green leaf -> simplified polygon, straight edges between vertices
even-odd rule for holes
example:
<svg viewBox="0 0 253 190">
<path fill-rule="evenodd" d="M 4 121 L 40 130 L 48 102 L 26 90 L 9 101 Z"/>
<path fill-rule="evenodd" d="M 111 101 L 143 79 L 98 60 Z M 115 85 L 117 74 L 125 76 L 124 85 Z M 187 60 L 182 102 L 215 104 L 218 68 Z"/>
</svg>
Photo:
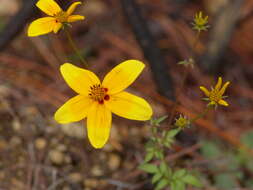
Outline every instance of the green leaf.
<svg viewBox="0 0 253 190">
<path fill-rule="evenodd" d="M 163 121 L 169 116 L 166 115 L 164 116 L 163 116 L 157 119 L 156 122 L 159 124 Z"/>
<path fill-rule="evenodd" d="M 165 162 L 161 162 L 160 166 L 159 167 L 162 174 L 165 174 L 167 172 L 168 168 L 167 164 Z"/>
<path fill-rule="evenodd" d="M 183 181 L 188 184 L 192 185 L 196 187 L 202 187 L 202 185 L 199 180 L 199 179 L 192 175 L 189 174 L 187 175 L 182 178 L 182 182 Z"/>
<path fill-rule="evenodd" d="M 176 171 L 173 175 L 173 179 L 175 179 L 179 178 L 179 179 L 186 175 L 186 170 L 184 169 L 180 169 Z"/>
<path fill-rule="evenodd" d="M 170 186 L 171 190 L 185 190 L 185 183 L 183 181 L 177 180 L 176 181 L 172 181 L 171 185 Z"/>
<path fill-rule="evenodd" d="M 225 190 L 230 190 L 236 187 L 237 187 L 236 178 L 232 175 L 234 174 L 226 173 L 220 173 L 222 174 L 215 175 L 214 178 L 215 183 L 218 188 Z"/>
<path fill-rule="evenodd" d="M 162 150 L 156 150 L 155 153 L 156 158 L 161 159 L 165 158 L 164 157 L 163 152 Z"/>
<path fill-rule="evenodd" d="M 154 152 L 148 152 L 145 157 L 144 162 L 150 162 L 148 161 L 152 160 L 153 156 L 154 156 Z"/>
<path fill-rule="evenodd" d="M 167 186 L 169 183 L 168 179 L 164 178 L 158 182 L 155 188 L 155 190 L 160 190 Z"/>
<path fill-rule="evenodd" d="M 144 163 L 145 164 L 141 164 L 139 167 L 139 169 L 140 169 L 148 173 L 155 173 L 159 172 L 158 167 L 156 165 Z"/>
<path fill-rule="evenodd" d="M 160 173 L 156 173 L 152 178 L 152 182 L 151 180 L 152 184 L 156 183 L 159 179 L 161 179 L 163 175 Z"/>
<path fill-rule="evenodd" d="M 166 139 L 170 139 L 176 136 L 180 131 L 180 129 L 176 128 L 178 129 L 173 129 L 167 132 L 166 137 Z"/>
<path fill-rule="evenodd" d="M 201 152 L 203 156 L 209 159 L 217 158 L 217 157 L 222 155 L 223 153 L 217 144 L 218 143 L 210 142 L 212 141 L 208 141 L 204 142 L 201 148 Z"/>
<path fill-rule="evenodd" d="M 161 122 L 165 120 L 168 116 L 163 116 L 161 117 L 156 119 L 152 119 L 150 120 L 150 124 L 153 126 L 159 126 Z"/>
</svg>

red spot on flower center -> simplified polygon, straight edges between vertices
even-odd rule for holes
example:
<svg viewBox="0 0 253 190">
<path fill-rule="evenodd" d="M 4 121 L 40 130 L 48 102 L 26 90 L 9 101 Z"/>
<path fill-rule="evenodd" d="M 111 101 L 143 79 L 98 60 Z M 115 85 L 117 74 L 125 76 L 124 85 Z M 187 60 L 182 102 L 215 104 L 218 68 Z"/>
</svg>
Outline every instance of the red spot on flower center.
<svg viewBox="0 0 253 190">
<path fill-rule="evenodd" d="M 110 96 L 109 95 L 105 95 L 104 100 L 108 101 L 110 98 Z"/>
<path fill-rule="evenodd" d="M 108 90 L 107 88 L 103 88 L 100 84 L 97 84 L 92 86 L 91 85 L 88 96 L 95 101 L 96 101 L 100 104 L 103 104 L 105 99 L 107 102 L 110 98 L 111 97 L 107 94 Z"/>
</svg>

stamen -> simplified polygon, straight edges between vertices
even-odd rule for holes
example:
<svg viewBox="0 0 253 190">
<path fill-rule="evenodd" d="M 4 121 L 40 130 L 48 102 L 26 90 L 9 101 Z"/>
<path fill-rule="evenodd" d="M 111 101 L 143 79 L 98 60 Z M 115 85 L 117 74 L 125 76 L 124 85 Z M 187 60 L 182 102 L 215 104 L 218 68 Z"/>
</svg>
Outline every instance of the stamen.
<svg viewBox="0 0 253 190">
<path fill-rule="evenodd" d="M 108 90 L 107 88 L 103 88 L 100 84 L 96 84 L 91 86 L 90 85 L 89 97 L 95 101 L 96 101 L 100 104 L 103 104 L 105 99 L 107 102 L 110 98 L 108 94 L 106 93 Z"/>
</svg>

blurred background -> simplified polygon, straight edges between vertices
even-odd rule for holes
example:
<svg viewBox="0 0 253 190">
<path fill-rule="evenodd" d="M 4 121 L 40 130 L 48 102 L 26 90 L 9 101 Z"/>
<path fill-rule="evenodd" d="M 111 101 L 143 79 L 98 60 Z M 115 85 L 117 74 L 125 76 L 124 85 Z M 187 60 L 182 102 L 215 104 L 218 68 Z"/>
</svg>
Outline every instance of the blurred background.
<svg viewBox="0 0 253 190">
<path fill-rule="evenodd" d="M 175 116 L 183 114 L 190 118 L 204 110 L 206 102 L 202 101 L 203 95 L 199 88 L 200 84 L 208 87 L 215 84 L 219 75 L 231 83 L 227 91 L 229 107 L 221 107 L 212 111 L 203 119 L 198 120 L 193 126 L 177 136 L 177 140 L 167 155 L 172 167 L 184 167 L 196 173 L 204 185 L 202 189 L 211 190 L 221 189 L 248 190 L 253 189 L 253 92 L 252 88 L 253 72 L 253 0 L 102 0 L 86 0 L 76 11 L 87 18 L 83 21 L 74 23 L 71 32 L 82 55 L 89 63 L 90 69 L 102 78 L 114 66 L 127 59 L 138 59 L 144 61 L 146 65 L 144 72 L 128 90 L 143 97 L 151 103 L 154 111 L 154 118 L 170 114 L 176 98 L 179 103 Z M 67 61 L 82 66 L 78 58 L 71 49 L 63 32 L 32 38 L 27 37 L 27 27 L 30 22 L 45 15 L 35 7 L 36 0 L 0 0 L 0 190 L 52 190 L 56 189 L 69 190 L 93 190 L 154 189 L 147 174 L 137 168 L 143 160 L 145 153 L 144 144 L 151 135 L 149 123 L 131 121 L 114 116 L 110 140 L 102 150 L 94 150 L 87 140 L 85 121 L 60 126 L 53 120 L 53 115 L 57 108 L 75 94 L 65 83 L 59 72 L 59 66 Z M 209 17 L 209 31 L 201 33 L 199 42 L 193 52 L 192 47 L 196 34 L 191 24 L 196 13 L 201 10 Z M 187 68 L 177 64 L 193 55 L 195 59 L 195 68 Z M 188 73 L 183 91 L 179 93 L 182 80 L 182 74 L 186 69 Z M 73 1 L 62 0 L 57 2 L 67 8 Z M 249 147 L 247 153 L 239 151 L 242 146 Z M 162 126 L 170 127 L 166 119 Z"/>
</svg>

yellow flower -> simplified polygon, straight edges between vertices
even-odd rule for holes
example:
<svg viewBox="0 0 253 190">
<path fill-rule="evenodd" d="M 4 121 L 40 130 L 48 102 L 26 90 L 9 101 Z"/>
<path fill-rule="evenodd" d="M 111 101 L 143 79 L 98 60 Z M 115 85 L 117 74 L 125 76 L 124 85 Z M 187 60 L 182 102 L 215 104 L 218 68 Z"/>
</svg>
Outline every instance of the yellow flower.
<svg viewBox="0 0 253 190">
<path fill-rule="evenodd" d="M 205 31 L 211 26 L 207 25 L 208 23 L 208 16 L 205 16 L 204 19 L 201 11 L 195 15 L 194 20 L 192 24 L 193 24 L 193 29 L 198 31 L 199 32 L 203 30 Z"/>
<path fill-rule="evenodd" d="M 223 95 L 227 87 L 230 83 L 231 82 L 226 82 L 222 87 L 222 78 L 220 77 L 219 76 L 218 81 L 214 89 L 212 88 L 211 87 L 211 91 L 208 91 L 205 87 L 201 86 L 200 87 L 200 88 L 205 94 L 208 98 L 206 99 L 211 102 L 208 104 L 211 105 L 215 105 L 217 106 L 219 104 L 224 106 L 228 106 L 229 104 L 224 100 L 222 99 L 226 97 L 224 96 Z"/>
<path fill-rule="evenodd" d="M 53 0 L 39 0 L 36 4 L 36 6 L 49 16 L 47 17 L 40 18 L 36 20 L 31 23 L 28 29 L 28 36 L 33 37 L 33 36 L 37 36 L 45 34 L 52 32 L 57 33 L 63 26 L 63 24 L 69 23 L 84 19 L 84 16 L 78 15 L 72 15 L 72 14 L 76 8 L 76 6 L 81 4 L 81 2 L 75 2 L 66 10 L 68 11 L 63 11 L 57 3 Z"/>
<path fill-rule="evenodd" d="M 130 84 L 134 82 L 145 66 L 142 62 L 135 60 L 128 60 L 114 67 L 105 77 L 101 83 L 97 76 L 92 72 L 75 66 L 69 63 L 66 63 L 61 66 L 60 70 L 63 77 L 67 83 L 78 95 L 69 100 L 61 107 L 57 110 L 54 117 L 56 121 L 63 124 L 73 122 L 79 121 L 87 117 L 87 125 L 88 137 L 94 148 L 102 148 L 108 140 L 111 126 L 112 113 L 125 118 L 135 120 L 149 120 L 152 115 L 152 109 L 148 103 L 144 99 L 124 91 Z"/>
<path fill-rule="evenodd" d="M 177 118 L 174 124 L 176 127 L 183 129 L 189 126 L 190 124 L 190 120 L 186 118 L 188 117 L 184 116 L 183 116 L 180 114 L 179 118 Z"/>
</svg>

